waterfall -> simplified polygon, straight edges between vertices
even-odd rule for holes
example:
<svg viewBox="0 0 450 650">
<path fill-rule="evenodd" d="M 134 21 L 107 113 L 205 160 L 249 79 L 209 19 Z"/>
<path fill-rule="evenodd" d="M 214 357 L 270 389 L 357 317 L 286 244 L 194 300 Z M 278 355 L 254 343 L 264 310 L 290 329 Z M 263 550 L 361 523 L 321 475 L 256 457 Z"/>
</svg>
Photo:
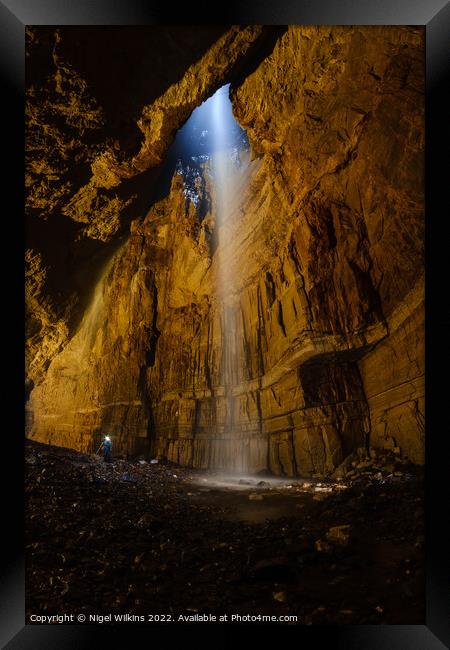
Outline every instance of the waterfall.
<svg viewBox="0 0 450 650">
<path fill-rule="evenodd" d="M 89 364 L 90 355 L 96 343 L 97 337 L 103 326 L 106 317 L 105 306 L 105 295 L 109 289 L 108 277 L 114 263 L 122 247 L 120 247 L 106 262 L 101 272 L 95 287 L 93 296 L 89 305 L 84 315 L 78 330 L 74 338 L 74 346 L 77 350 L 80 363 Z"/>
<path fill-rule="evenodd" d="M 250 172 L 254 172 L 259 163 L 251 162 L 247 135 L 234 118 L 227 84 L 194 110 L 189 119 L 177 134 L 168 157 L 167 177 L 174 171 L 183 176 L 185 197 L 196 206 L 200 220 L 208 213 L 214 228 L 214 244 L 211 248 L 212 260 L 213 300 L 221 334 L 218 375 L 214 377 L 215 385 L 210 382 L 211 397 L 210 432 L 207 438 L 194 431 L 193 454 L 209 467 L 232 472 L 244 472 L 256 463 L 250 459 L 266 457 L 267 452 L 255 433 L 260 433 L 260 421 L 258 407 L 258 396 L 247 391 L 242 395 L 242 381 L 248 374 L 245 369 L 248 359 L 244 352 L 244 330 L 239 290 L 243 261 L 239 255 L 240 247 L 236 234 L 240 222 L 243 197 L 248 184 Z M 206 201 L 200 188 L 206 189 Z"/>
<path fill-rule="evenodd" d="M 231 106 L 228 94 L 228 86 L 224 86 L 215 93 L 210 100 L 211 104 L 213 148 L 214 151 L 211 162 L 213 178 L 214 209 L 218 234 L 218 246 L 215 263 L 215 288 L 217 300 L 221 313 L 222 345 L 222 372 L 224 396 L 223 431 L 220 439 L 216 441 L 215 463 L 221 470 L 243 470 L 247 468 L 245 443 L 240 436 L 239 423 L 236 418 L 235 388 L 240 381 L 240 373 L 242 362 L 242 348 L 241 333 L 238 328 L 239 302 L 236 291 L 236 283 L 239 271 L 230 256 L 233 245 L 234 230 L 232 220 L 233 209 L 238 199 L 239 185 L 237 181 L 240 171 L 235 158 L 236 150 L 230 147 L 230 114 L 233 121 Z"/>
</svg>

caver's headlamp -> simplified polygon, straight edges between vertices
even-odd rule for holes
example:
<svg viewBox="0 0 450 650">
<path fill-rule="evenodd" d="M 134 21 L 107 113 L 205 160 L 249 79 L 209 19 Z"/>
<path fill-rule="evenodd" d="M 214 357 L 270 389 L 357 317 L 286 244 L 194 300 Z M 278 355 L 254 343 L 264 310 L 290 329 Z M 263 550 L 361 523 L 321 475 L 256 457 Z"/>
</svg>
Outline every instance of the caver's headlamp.
<svg viewBox="0 0 450 650">
<path fill-rule="evenodd" d="M 110 437 L 109 436 L 105 436 L 105 441 L 110 441 Z"/>
</svg>

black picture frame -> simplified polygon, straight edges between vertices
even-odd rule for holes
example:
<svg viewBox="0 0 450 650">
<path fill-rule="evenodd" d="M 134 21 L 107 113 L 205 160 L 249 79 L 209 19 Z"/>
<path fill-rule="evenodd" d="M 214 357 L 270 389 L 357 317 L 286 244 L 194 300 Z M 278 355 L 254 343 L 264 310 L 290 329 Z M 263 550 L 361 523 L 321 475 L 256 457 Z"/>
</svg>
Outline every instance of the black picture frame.
<svg viewBox="0 0 450 650">
<path fill-rule="evenodd" d="M 4 408 L 12 420 L 4 429 L 3 464 L 2 473 L 6 478 L 3 514 L 3 540 L 4 544 L 0 606 L 0 643 L 6 649 L 99 648 L 126 639 L 125 647 L 132 647 L 131 638 L 136 632 L 143 633 L 153 648 L 169 648 L 172 628 L 163 627 L 66 625 L 25 625 L 25 588 L 23 521 L 23 447 L 22 443 L 23 411 L 23 257 L 24 225 L 23 221 L 25 38 L 25 25 L 89 25 L 230 24 L 425 25 L 426 36 L 427 122 L 426 157 L 426 246 L 427 258 L 426 281 L 426 402 L 427 406 L 426 439 L 427 610 L 426 625 L 317 627 L 313 626 L 276 626 L 279 644 L 294 641 L 299 647 L 310 648 L 319 646 L 360 650 L 438 650 L 450 646 L 449 579 L 444 569 L 448 566 L 449 537 L 443 534 L 448 507 L 447 466 L 443 445 L 449 429 L 445 428 L 446 384 L 435 377 L 449 366 L 442 344 L 448 338 L 450 319 L 441 311 L 448 292 L 438 284 L 447 277 L 447 248 L 440 229 L 446 214 L 438 209 L 447 184 L 445 162 L 449 155 L 445 139 L 448 104 L 444 101 L 449 62 L 450 6 L 446 0 L 300 0 L 295 3 L 288 0 L 227 2 L 217 6 L 215 17 L 206 1 L 179 10 L 168 3 L 153 3 L 135 0 L 1 0 L 0 5 L 0 75 L 3 87 L 4 137 L 9 136 L 11 145 L 6 151 L 7 194 L 12 200 L 4 246 L 13 254 L 4 270 L 4 290 L 7 307 L 7 347 L 17 351 L 8 374 L 8 394 Z M 214 634 L 216 648 L 236 643 L 241 631 L 232 626 L 198 626 L 183 627 L 183 645 L 198 644 L 199 635 L 205 639 Z M 267 627 L 247 626 L 255 644 L 267 636 Z"/>
</svg>

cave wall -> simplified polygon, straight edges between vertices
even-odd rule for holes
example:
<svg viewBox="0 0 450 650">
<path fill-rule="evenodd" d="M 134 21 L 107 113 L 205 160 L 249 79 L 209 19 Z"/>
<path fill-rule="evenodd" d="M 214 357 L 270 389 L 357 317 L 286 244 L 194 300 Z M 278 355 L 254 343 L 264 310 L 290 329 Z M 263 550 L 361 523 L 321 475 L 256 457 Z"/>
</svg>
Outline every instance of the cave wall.
<svg viewBox="0 0 450 650">
<path fill-rule="evenodd" d="M 214 213 L 201 219 L 194 204 L 184 197 L 182 176 L 174 177 L 169 195 L 131 223 L 129 237 L 105 264 L 77 332 L 50 361 L 44 379 L 32 391 L 28 408 L 28 434 L 38 440 L 93 451 L 102 430 L 112 434 L 116 453 L 158 453 L 184 465 L 256 471 L 269 468 L 278 475 L 329 473 L 355 448 L 368 445 L 397 447 L 414 462 L 423 462 L 424 408 L 423 369 L 423 146 L 424 128 L 423 29 L 408 27 L 290 27 L 278 36 L 272 51 L 252 70 L 236 78 L 232 90 L 233 111 L 250 138 L 251 154 L 236 173 L 236 194 L 230 210 L 234 244 L 213 249 Z M 216 286 L 219 263 L 240 269 L 223 302 L 217 298 Z M 238 351 L 230 389 L 224 357 L 231 330 Z M 220 65 L 216 71 L 209 55 L 203 60 L 214 83 L 227 77 Z M 200 102 L 205 92 L 190 76 L 192 101 Z"/>
<path fill-rule="evenodd" d="M 162 160 L 177 131 L 192 111 L 232 74 L 239 74 L 244 59 L 250 58 L 264 45 L 274 28 L 258 26 L 199 26 L 96 27 L 26 27 L 26 119 L 25 176 L 26 248 L 25 261 L 26 287 L 26 372 L 28 392 L 44 378 L 51 361 L 73 337 L 89 304 L 93 284 L 99 280 L 101 269 L 129 232 L 131 220 L 144 216 L 152 202 Z"/>
<path fill-rule="evenodd" d="M 336 349 L 333 337 L 344 337 L 350 354 L 355 354 L 368 412 L 361 419 L 371 445 L 398 447 L 415 462 L 424 462 L 424 311 L 423 246 L 424 223 L 423 32 L 415 28 L 290 28 L 268 59 L 235 91 L 234 106 L 238 120 L 246 128 L 253 146 L 265 155 L 283 201 L 283 212 L 291 216 L 285 237 L 290 237 L 307 298 L 313 337 L 320 335 Z M 283 93 L 274 90 L 283 78 Z M 292 64 L 292 52 L 297 53 L 296 64 Z"/>
<path fill-rule="evenodd" d="M 373 351 L 360 360 L 359 365 L 371 419 L 371 445 L 389 449 L 400 448 L 405 456 L 417 463 L 423 463 L 425 458 L 425 377 L 424 327 L 423 288 L 419 281 L 408 297 L 389 321 L 390 335 Z"/>
</svg>

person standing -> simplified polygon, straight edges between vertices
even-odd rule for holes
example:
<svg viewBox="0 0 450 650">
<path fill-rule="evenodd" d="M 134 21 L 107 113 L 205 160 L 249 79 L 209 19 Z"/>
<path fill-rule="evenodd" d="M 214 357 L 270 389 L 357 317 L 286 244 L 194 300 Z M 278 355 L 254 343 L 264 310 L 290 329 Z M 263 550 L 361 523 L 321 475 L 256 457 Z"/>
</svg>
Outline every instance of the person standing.
<svg viewBox="0 0 450 650">
<path fill-rule="evenodd" d="M 106 434 L 101 444 L 100 448 L 103 449 L 103 458 L 104 462 L 110 462 L 111 452 L 112 443 L 110 437 Z"/>
</svg>

